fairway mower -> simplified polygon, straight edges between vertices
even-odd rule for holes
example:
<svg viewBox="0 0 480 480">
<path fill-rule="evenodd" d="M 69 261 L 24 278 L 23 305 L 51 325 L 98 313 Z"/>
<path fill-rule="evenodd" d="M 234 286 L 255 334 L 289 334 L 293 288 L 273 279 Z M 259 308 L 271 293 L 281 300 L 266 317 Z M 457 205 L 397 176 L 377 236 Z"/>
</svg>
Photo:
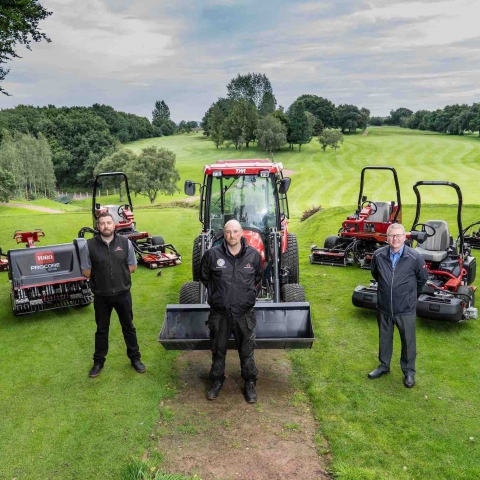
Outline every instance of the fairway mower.
<svg viewBox="0 0 480 480">
<path fill-rule="evenodd" d="M 75 306 L 84 306 L 92 303 L 93 299 L 88 280 L 81 272 L 79 258 L 79 252 L 85 240 L 78 239 L 69 244 L 52 245 L 43 247 L 36 247 L 35 243 L 45 234 L 41 229 L 28 232 L 16 231 L 13 238 L 19 243 L 25 243 L 27 248 L 10 250 L 7 253 L 9 276 L 11 283 L 11 302 L 14 315 L 23 315 L 40 311 Z"/>
<path fill-rule="evenodd" d="M 172 244 L 166 244 L 162 236 L 158 235 L 151 236 L 148 232 L 141 232 L 136 229 L 136 224 L 133 213 L 133 204 L 131 199 L 127 175 L 122 172 L 108 172 L 98 174 L 95 178 L 92 197 L 92 212 L 93 228 L 87 227 L 83 227 L 78 234 L 78 238 L 84 238 L 86 234 L 97 235 L 96 224 L 98 216 L 104 212 L 108 212 L 112 217 L 115 224 L 115 232 L 120 235 L 127 237 L 132 243 L 134 249 L 139 263 L 151 269 L 155 269 L 179 265 L 181 264 L 181 256 Z M 109 177 L 120 177 L 124 182 L 128 204 L 116 205 L 102 205 L 97 202 L 97 194 L 100 180 Z"/>
<path fill-rule="evenodd" d="M 400 189 L 396 170 L 389 166 L 365 166 L 361 172 L 360 187 L 358 199 L 357 210 L 344 221 L 337 235 L 327 236 L 323 248 L 319 248 L 315 245 L 311 247 L 310 263 L 335 266 L 345 266 L 350 264 L 357 263 L 364 269 L 370 268 L 371 259 L 375 250 L 386 244 L 386 233 L 389 226 L 393 223 L 401 223 L 401 204 Z M 363 194 L 364 190 L 364 178 L 367 170 L 387 170 L 393 174 L 396 192 L 396 201 L 373 201 Z"/>
<path fill-rule="evenodd" d="M 473 228 L 480 225 L 480 221 L 478 221 L 464 228 L 463 232 L 464 242 L 474 249 L 480 249 L 480 226 L 477 231 Z"/>
<path fill-rule="evenodd" d="M 423 257 L 429 273 L 429 278 L 417 300 L 417 315 L 421 318 L 454 322 L 460 322 L 477 318 L 477 310 L 474 306 L 476 286 L 472 286 L 476 276 L 476 258 L 470 255 L 470 247 L 464 242 L 462 224 L 462 196 L 460 188 L 455 183 L 442 181 L 418 181 L 413 187 L 417 200 L 416 213 L 411 233 L 424 233 L 427 237 L 423 245 L 414 247 Z M 429 220 L 424 223 L 419 223 L 421 210 L 421 198 L 418 186 L 447 186 L 455 189 L 458 198 L 457 221 L 459 235 L 456 242 L 450 234 L 447 222 L 440 220 Z M 372 280 L 369 287 L 360 286 L 355 289 L 352 298 L 352 302 L 356 307 L 371 308 L 376 308 L 377 294 L 377 283 Z M 415 230 L 420 227 L 420 232 Z"/>
<path fill-rule="evenodd" d="M 210 350 L 209 330 L 206 324 L 210 308 L 207 302 L 207 292 L 200 280 L 200 263 L 204 252 L 223 240 L 223 227 L 231 219 L 239 220 L 248 244 L 258 250 L 262 259 L 263 273 L 262 279 L 257 288 L 257 297 L 254 309 L 257 317 L 256 336 L 256 348 L 310 348 L 315 339 L 310 314 L 310 304 L 306 302 L 304 288 L 299 283 L 299 266 L 297 241 L 296 236 L 288 231 L 288 210 L 287 191 L 292 179 L 283 177 L 283 167 L 281 163 L 273 163 L 267 159 L 253 160 L 220 160 L 214 164 L 205 166 L 203 184 L 197 184 L 189 180 L 185 181 L 185 194 L 195 196 L 196 185 L 200 186 L 200 211 L 199 218 L 202 225 L 202 232 L 193 242 L 192 269 L 193 281 L 185 283 L 181 288 L 179 304 L 167 305 L 164 323 L 159 336 L 159 342 L 167 349 L 178 350 L 191 349 Z M 234 340 L 230 337 L 229 348 L 235 348 Z"/>
</svg>

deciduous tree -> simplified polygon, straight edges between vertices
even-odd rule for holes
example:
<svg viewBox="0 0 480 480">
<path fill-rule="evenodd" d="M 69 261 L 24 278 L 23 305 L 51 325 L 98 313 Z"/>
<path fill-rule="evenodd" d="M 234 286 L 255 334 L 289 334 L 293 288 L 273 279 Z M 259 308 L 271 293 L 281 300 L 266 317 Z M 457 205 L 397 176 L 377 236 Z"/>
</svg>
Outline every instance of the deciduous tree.
<svg viewBox="0 0 480 480">
<path fill-rule="evenodd" d="M 287 143 L 287 130 L 281 121 L 271 115 L 268 115 L 259 121 L 256 133 L 259 147 L 266 151 L 273 160 L 273 152 L 279 150 L 281 146 Z"/>
<path fill-rule="evenodd" d="M 333 148 L 335 152 L 335 158 L 336 156 L 336 151 L 339 147 L 342 142 L 343 144 L 343 135 L 341 132 L 333 130 L 325 130 L 318 138 L 320 145 L 325 153 L 327 147 Z"/>
<path fill-rule="evenodd" d="M 245 75 L 238 74 L 227 86 L 228 96 L 229 99 L 238 101 L 242 99 L 248 102 L 252 102 L 259 112 L 261 108 L 264 112 L 269 113 L 275 109 L 276 102 L 270 81 L 265 74 L 253 73 L 249 73 Z"/>
<path fill-rule="evenodd" d="M 305 111 L 305 107 L 302 101 L 298 101 L 293 103 L 288 112 L 289 122 L 289 128 L 287 140 L 291 145 L 295 144 L 299 144 L 299 152 L 301 149 L 301 145 L 310 142 L 313 134 L 313 128 L 309 121 Z"/>
</svg>

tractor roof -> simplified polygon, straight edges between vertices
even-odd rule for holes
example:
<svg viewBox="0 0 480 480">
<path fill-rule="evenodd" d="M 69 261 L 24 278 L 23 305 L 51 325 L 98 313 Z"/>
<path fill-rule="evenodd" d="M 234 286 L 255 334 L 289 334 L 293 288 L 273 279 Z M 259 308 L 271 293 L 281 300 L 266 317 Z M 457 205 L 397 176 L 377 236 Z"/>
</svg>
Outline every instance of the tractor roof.
<svg viewBox="0 0 480 480">
<path fill-rule="evenodd" d="M 236 159 L 234 160 L 219 160 L 214 164 L 206 165 L 204 169 L 204 174 L 211 174 L 215 171 L 221 171 L 224 175 L 247 174 L 257 174 L 261 171 L 268 170 L 269 173 L 275 173 L 283 171 L 283 164 L 271 162 L 269 159 Z"/>
</svg>

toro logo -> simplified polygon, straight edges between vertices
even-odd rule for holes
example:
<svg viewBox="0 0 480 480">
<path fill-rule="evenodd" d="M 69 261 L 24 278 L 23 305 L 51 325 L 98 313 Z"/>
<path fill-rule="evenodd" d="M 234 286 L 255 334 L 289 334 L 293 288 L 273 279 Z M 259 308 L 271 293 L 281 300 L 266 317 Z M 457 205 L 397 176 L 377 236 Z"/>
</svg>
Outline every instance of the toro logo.
<svg viewBox="0 0 480 480">
<path fill-rule="evenodd" d="M 54 253 L 50 251 L 46 251 L 44 252 L 39 252 L 35 253 L 35 263 L 38 265 L 42 265 L 54 262 Z"/>
</svg>

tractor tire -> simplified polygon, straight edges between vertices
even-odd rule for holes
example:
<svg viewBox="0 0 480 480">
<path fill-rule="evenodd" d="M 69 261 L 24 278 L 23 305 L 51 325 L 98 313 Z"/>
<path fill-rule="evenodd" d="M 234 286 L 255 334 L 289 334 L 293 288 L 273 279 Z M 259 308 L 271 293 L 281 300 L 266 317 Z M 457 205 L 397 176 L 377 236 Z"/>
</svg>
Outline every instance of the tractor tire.
<svg viewBox="0 0 480 480">
<path fill-rule="evenodd" d="M 281 294 L 282 302 L 305 302 L 306 300 L 304 288 L 302 285 L 293 283 L 291 284 L 286 284 L 282 286 L 281 290 Z"/>
<path fill-rule="evenodd" d="M 181 286 L 179 302 L 181 304 L 196 304 L 200 303 L 200 282 L 187 282 Z"/>
<path fill-rule="evenodd" d="M 194 241 L 193 245 L 192 256 L 192 277 L 194 281 L 198 282 L 200 279 L 200 267 L 202 255 L 201 254 L 201 239 L 199 235 Z"/>
<path fill-rule="evenodd" d="M 464 294 L 460 298 L 466 302 L 467 302 L 467 296 L 469 300 L 469 301 L 466 307 L 474 307 L 475 301 L 475 292 L 470 288 L 466 286 L 459 286 L 457 290 L 458 295 L 459 294 Z"/>
<path fill-rule="evenodd" d="M 151 238 L 152 244 L 153 246 L 164 245 L 165 243 L 163 237 L 158 235 L 159 236 L 152 236 Z M 161 253 L 165 253 L 165 248 L 161 249 L 160 248 Z"/>
<path fill-rule="evenodd" d="M 288 283 L 294 284 L 298 284 L 299 280 L 299 266 L 298 247 L 296 234 L 288 233 L 287 242 L 287 248 L 285 252 L 281 255 L 281 268 L 288 268 L 289 272 L 290 272 L 289 276 Z"/>
<path fill-rule="evenodd" d="M 329 235 L 325 240 L 324 244 L 324 248 L 328 249 L 332 249 L 336 247 L 338 245 L 340 238 L 338 235 Z"/>
</svg>

